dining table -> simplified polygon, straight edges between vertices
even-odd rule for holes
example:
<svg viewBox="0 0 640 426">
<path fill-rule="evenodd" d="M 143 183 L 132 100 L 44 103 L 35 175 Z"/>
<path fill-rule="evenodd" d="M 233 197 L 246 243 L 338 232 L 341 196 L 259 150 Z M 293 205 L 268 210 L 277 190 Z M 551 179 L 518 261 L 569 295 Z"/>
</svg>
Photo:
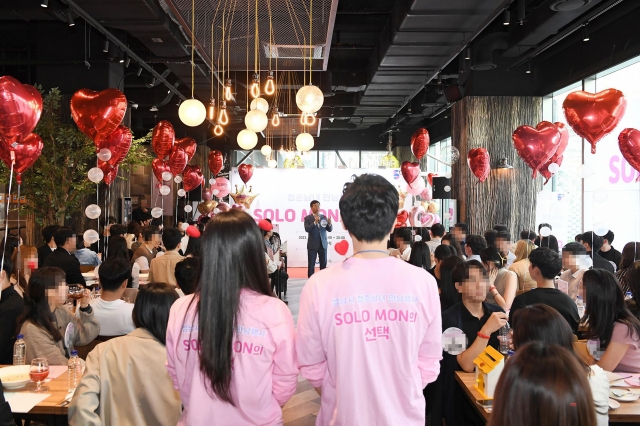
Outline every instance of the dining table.
<svg viewBox="0 0 640 426">
<path fill-rule="evenodd" d="M 49 426 L 68 425 L 68 402 L 66 399 L 68 395 L 68 376 L 66 370 L 66 366 L 54 366 L 65 371 L 42 385 L 50 388 L 42 393 L 49 396 L 38 403 L 27 413 L 13 413 L 14 417 L 18 424 L 22 424 L 21 420 L 29 420 L 44 423 Z M 36 388 L 36 382 L 30 381 L 24 387 L 17 389 L 11 389 L 3 388 L 5 395 L 9 393 L 28 393 Z M 0 368 L 8 366 L 6 365 L 0 365 Z"/>
<path fill-rule="evenodd" d="M 462 388 L 467 398 L 484 420 L 488 422 L 491 416 L 491 411 L 484 408 L 477 404 L 476 401 L 485 399 L 478 391 L 475 387 L 476 382 L 475 373 L 469 373 L 458 370 L 455 374 L 455 378 L 457 382 Z M 619 402 L 620 407 L 614 410 L 609 409 L 609 423 L 640 423 L 640 399 L 632 402 Z M 636 386 L 626 383 L 624 388 L 637 389 L 640 393 L 640 381 L 636 380 L 639 384 Z M 616 373 L 621 377 L 628 377 L 623 373 Z M 620 380 L 611 382 L 621 384 Z M 612 389 L 622 389 L 622 387 L 618 388 L 612 386 Z"/>
</svg>

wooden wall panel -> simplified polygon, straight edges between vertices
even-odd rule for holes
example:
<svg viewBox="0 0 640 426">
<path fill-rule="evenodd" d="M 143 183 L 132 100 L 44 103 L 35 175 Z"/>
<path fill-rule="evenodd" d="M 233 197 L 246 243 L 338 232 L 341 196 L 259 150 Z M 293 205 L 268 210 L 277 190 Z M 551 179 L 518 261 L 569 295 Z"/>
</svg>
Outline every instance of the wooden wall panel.
<svg viewBox="0 0 640 426">
<path fill-rule="evenodd" d="M 534 181 L 531 176 L 531 170 L 518 156 L 513 146 L 511 135 L 518 126 L 525 124 L 535 126 L 542 118 L 542 99 L 538 97 L 470 97 L 462 99 L 452 107 L 452 142 L 460 151 L 461 159 L 452 169 L 452 197 L 458 200 L 459 220 L 468 223 L 471 233 L 481 234 L 495 224 L 502 223 L 509 227 L 513 240 L 517 240 L 521 230 L 534 227 L 537 194 L 542 188 L 541 176 Z M 484 183 L 479 183 L 468 167 L 466 157 L 469 150 L 478 147 L 486 147 L 491 157 L 492 172 Z M 501 158 L 505 158 L 515 168 L 508 170 L 494 170 Z"/>
</svg>

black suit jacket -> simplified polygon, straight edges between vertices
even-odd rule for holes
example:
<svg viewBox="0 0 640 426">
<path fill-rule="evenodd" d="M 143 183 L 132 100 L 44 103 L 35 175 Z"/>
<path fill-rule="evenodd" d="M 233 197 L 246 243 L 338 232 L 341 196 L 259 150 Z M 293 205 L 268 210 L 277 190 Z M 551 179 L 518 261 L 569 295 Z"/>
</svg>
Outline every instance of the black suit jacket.
<svg viewBox="0 0 640 426">
<path fill-rule="evenodd" d="M 597 253 L 593 255 L 593 268 L 606 270 L 612 273 L 614 273 L 614 268 L 612 264 L 607 260 L 602 257 Z M 591 254 L 589 251 L 588 255 L 591 256 Z"/>
<path fill-rule="evenodd" d="M 49 255 L 53 253 L 53 252 L 50 247 L 46 244 L 42 245 L 44 246 L 40 246 L 37 250 L 38 256 L 38 267 L 42 267 L 46 259 Z"/>
<path fill-rule="evenodd" d="M 80 264 L 77 258 L 66 250 L 59 247 L 48 256 L 42 266 L 47 266 L 60 268 L 65 272 L 67 284 L 80 284 L 85 286 L 86 282 L 80 270 Z"/>
</svg>

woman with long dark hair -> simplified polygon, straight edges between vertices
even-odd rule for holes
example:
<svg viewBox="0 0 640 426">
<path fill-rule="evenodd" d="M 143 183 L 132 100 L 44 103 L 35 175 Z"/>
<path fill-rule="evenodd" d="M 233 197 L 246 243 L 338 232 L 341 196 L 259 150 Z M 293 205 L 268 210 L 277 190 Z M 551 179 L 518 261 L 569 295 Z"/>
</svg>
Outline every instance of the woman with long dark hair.
<svg viewBox="0 0 640 426">
<path fill-rule="evenodd" d="M 409 257 L 408 262 L 413 265 L 424 269 L 428 271 L 431 269 L 431 255 L 429 247 L 425 241 L 421 240 L 414 243 L 411 247 L 411 252 Z"/>
<path fill-rule="evenodd" d="M 91 298 L 89 290 L 84 290 L 83 296 L 78 302 L 79 317 L 74 316 L 67 308 L 63 306 L 67 298 L 67 286 L 65 282 L 65 273 L 61 269 L 53 267 L 45 267 L 37 270 L 32 274 L 28 285 L 24 311 L 17 321 L 18 334 L 23 334 L 26 344 L 26 365 L 35 358 L 46 357 L 50 365 L 66 365 L 68 361 L 69 349 L 65 345 L 63 338 L 68 325 L 73 322 L 74 330 L 73 344 L 81 346 L 90 343 L 99 333 L 99 324 L 95 318 L 90 303 Z"/>
<path fill-rule="evenodd" d="M 640 242 L 629 242 L 624 247 L 622 251 L 622 256 L 620 264 L 615 266 L 619 267 L 615 275 L 618 279 L 622 289 L 623 293 L 632 292 L 634 299 L 636 295 L 630 284 L 628 284 L 626 276 L 634 262 L 640 261 Z"/>
<path fill-rule="evenodd" d="M 507 255 L 493 246 L 490 246 L 480 252 L 480 256 L 483 264 L 489 273 L 491 285 L 485 302 L 497 305 L 504 309 L 505 311 L 509 311 L 515 297 L 518 286 L 518 277 L 514 272 L 505 268 L 507 261 Z"/>
<path fill-rule="evenodd" d="M 632 294 L 632 298 L 626 300 L 626 304 L 629 309 L 635 317 L 640 319 L 640 261 L 637 261 L 627 268 L 627 272 L 625 276 L 626 280 L 626 284 Z"/>
<path fill-rule="evenodd" d="M 202 268 L 199 286 L 194 294 L 180 299 L 172 306 L 167 333 L 167 367 L 175 387 L 181 394 L 184 410 L 178 425 L 206 424 L 211 425 L 246 424 L 274 425 L 283 423 L 281 408 L 295 392 L 298 372 L 294 349 L 295 331 L 291 313 L 284 303 L 272 295 L 267 275 L 263 237 L 253 218 L 244 212 L 234 209 L 217 215 L 208 223 L 202 237 Z"/>
<path fill-rule="evenodd" d="M 187 246 L 184 255 L 186 257 L 200 257 L 201 253 L 201 236 L 189 236 Z"/>
<path fill-rule="evenodd" d="M 597 422 L 593 400 L 583 367 L 570 351 L 558 345 L 549 345 L 536 340 L 521 347 L 509 361 L 501 375 L 496 388 L 492 413 L 488 426 L 531 426 L 548 425 L 595 426 Z"/>
<path fill-rule="evenodd" d="M 613 274 L 607 271 L 599 269 L 592 269 L 583 274 L 583 284 L 586 291 L 586 310 L 582 321 L 588 324 L 588 328 L 585 338 L 593 340 L 599 340 L 599 351 L 605 351 L 596 364 L 608 371 L 616 371 L 640 373 L 640 321 L 630 312 L 625 303 L 624 296 L 617 280 Z"/>
<path fill-rule="evenodd" d="M 129 249 L 127 249 L 127 242 L 124 236 L 114 236 L 109 239 L 107 251 L 109 259 L 115 258 L 119 258 L 131 263 L 131 254 Z M 135 262 L 132 263 L 131 277 L 129 280 L 127 287 L 130 288 L 139 288 L 139 282 L 140 266 Z M 94 271 L 95 276 L 99 277 L 99 270 L 100 266 L 97 266 Z"/>
<path fill-rule="evenodd" d="M 439 290 L 441 287 L 441 266 L 443 261 L 447 258 L 451 256 L 456 256 L 455 249 L 449 245 L 441 244 L 434 250 L 433 256 L 435 265 L 433 268 L 429 269 L 429 273 L 433 275 L 436 280 Z"/>
<path fill-rule="evenodd" d="M 458 256 L 451 256 L 444 259 L 440 265 L 440 275 L 441 275 L 439 288 L 440 292 L 440 297 L 441 311 L 443 312 L 457 303 L 462 301 L 461 295 L 456 288 L 455 284 L 462 281 L 462 278 L 454 276 L 454 269 L 465 262 Z"/>
<path fill-rule="evenodd" d="M 454 239 L 453 234 L 449 233 L 442 238 L 441 242 L 443 245 L 447 245 L 451 247 L 455 250 L 455 255 L 460 257 L 464 256 L 464 253 L 459 242 Z"/>
<path fill-rule="evenodd" d="M 515 351 L 530 342 L 537 341 L 550 345 L 556 345 L 564 347 L 575 357 L 583 368 L 583 374 L 586 374 L 591 390 L 596 411 L 598 426 L 608 426 L 608 415 L 609 381 L 604 370 L 597 365 L 588 366 L 575 351 L 573 344 L 574 338 L 571 328 L 567 322 L 558 311 L 548 305 L 536 304 L 520 309 L 514 315 L 513 344 Z"/>
</svg>

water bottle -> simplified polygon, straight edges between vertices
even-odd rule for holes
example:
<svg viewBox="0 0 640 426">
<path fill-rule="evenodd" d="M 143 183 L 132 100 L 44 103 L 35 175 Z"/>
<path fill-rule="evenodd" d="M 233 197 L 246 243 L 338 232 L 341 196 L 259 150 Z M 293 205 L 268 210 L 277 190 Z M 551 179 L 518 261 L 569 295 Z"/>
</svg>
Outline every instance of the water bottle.
<svg viewBox="0 0 640 426">
<path fill-rule="evenodd" d="M 498 338 L 500 343 L 499 352 L 506 357 L 509 351 L 508 342 L 509 327 L 510 326 L 506 325 L 499 329 L 499 334 Z"/>
<path fill-rule="evenodd" d="M 19 334 L 16 341 L 14 345 L 13 358 L 13 365 L 25 365 L 26 351 L 26 345 L 23 339 L 23 334 Z"/>
<path fill-rule="evenodd" d="M 75 390 L 79 382 L 81 370 L 81 366 L 77 350 L 71 350 L 71 356 L 68 362 L 68 392 L 72 394 Z"/>
<path fill-rule="evenodd" d="M 584 317 L 585 307 L 581 296 L 577 296 L 576 301 L 577 306 L 579 315 L 580 318 Z"/>
</svg>

